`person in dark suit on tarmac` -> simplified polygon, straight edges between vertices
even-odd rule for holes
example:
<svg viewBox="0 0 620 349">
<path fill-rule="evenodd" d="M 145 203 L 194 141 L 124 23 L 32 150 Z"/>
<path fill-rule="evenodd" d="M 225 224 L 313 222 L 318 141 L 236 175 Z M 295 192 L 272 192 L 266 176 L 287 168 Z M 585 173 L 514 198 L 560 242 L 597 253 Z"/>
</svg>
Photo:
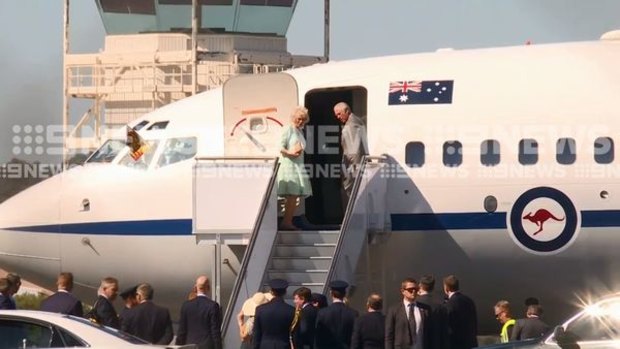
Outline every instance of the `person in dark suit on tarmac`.
<svg viewBox="0 0 620 349">
<path fill-rule="evenodd" d="M 209 279 L 205 276 L 199 276 L 196 281 L 196 298 L 185 301 L 181 309 L 177 336 L 176 345 L 196 344 L 201 349 L 222 349 L 221 329 L 221 312 L 219 304 L 208 297 L 206 293 L 210 291 L 210 286 Z"/>
<path fill-rule="evenodd" d="M 138 286 L 136 290 L 138 305 L 131 309 L 123 320 L 122 326 L 122 330 L 146 341 L 153 344 L 167 345 L 173 340 L 173 334 L 171 318 L 168 309 L 158 306 L 153 301 L 153 297 L 154 291 L 151 285 L 147 283 L 143 283 Z"/>
<path fill-rule="evenodd" d="M 470 349 L 478 346 L 477 337 L 477 315 L 475 303 L 472 299 L 460 292 L 459 281 L 453 274 L 444 278 L 443 283 L 444 291 L 448 298 L 446 305 L 448 320 L 448 332 L 451 349 Z"/>
<path fill-rule="evenodd" d="M 429 344 L 431 349 L 445 349 L 449 348 L 448 337 L 447 313 L 443 303 L 443 299 L 434 294 L 435 278 L 431 275 L 423 275 L 419 281 L 419 290 L 416 299 L 416 303 L 427 305 L 430 309 L 429 323 L 432 328 L 429 332 L 430 333 Z"/>
<path fill-rule="evenodd" d="M 73 288 L 73 274 L 69 272 L 61 272 L 57 278 L 57 292 L 42 301 L 40 309 L 43 311 L 59 313 L 83 317 L 83 309 L 82 302 L 70 293 Z"/>
<path fill-rule="evenodd" d="M 289 349 L 291 346 L 291 329 L 293 326 L 293 322 L 295 315 L 295 308 L 284 301 L 283 297 L 286 293 L 288 282 L 282 279 L 274 279 L 269 282 L 271 293 L 274 297 L 270 302 L 257 307 L 255 316 L 253 346 L 254 349 Z"/>
<path fill-rule="evenodd" d="M 351 349 L 383 349 L 385 344 L 385 317 L 382 313 L 383 300 L 379 294 L 373 293 L 368 297 L 367 304 L 367 313 L 356 319 L 351 342 Z"/>
<path fill-rule="evenodd" d="M 542 306 L 536 304 L 528 306 L 526 318 L 517 320 L 512 332 L 510 340 L 513 341 L 535 338 L 541 338 L 550 331 L 550 327 L 543 321 L 539 318 L 542 314 Z"/>
<path fill-rule="evenodd" d="M 311 290 L 305 287 L 300 287 L 293 293 L 293 299 L 296 309 L 296 317 L 297 321 L 293 321 L 294 325 L 292 329 L 292 339 L 295 349 L 310 349 L 314 348 L 315 332 L 315 328 L 318 311 L 310 302 L 311 298 Z"/>
<path fill-rule="evenodd" d="M 119 294 L 123 300 L 125 304 L 119 315 L 120 323 L 122 328 L 124 320 L 126 319 L 131 309 L 138 305 L 137 296 L 136 290 L 139 285 L 134 286 L 125 290 Z"/>
<path fill-rule="evenodd" d="M 415 279 L 411 278 L 407 278 L 402 281 L 400 290 L 402 295 L 402 300 L 397 304 L 391 307 L 387 313 L 385 327 L 386 327 L 385 344 L 385 349 L 402 349 L 406 348 L 421 349 L 426 349 L 430 348 L 431 334 L 432 326 L 429 321 L 430 308 L 424 304 L 416 302 L 417 293 L 419 288 Z"/>
<path fill-rule="evenodd" d="M 358 312 L 348 307 L 343 301 L 346 295 L 347 282 L 339 280 L 334 280 L 329 285 L 332 298 L 332 304 L 318 312 L 317 319 L 315 337 L 315 348 L 320 349 L 345 348 L 350 348 L 353 329 Z"/>
<path fill-rule="evenodd" d="M 112 303 L 117 297 L 119 287 L 118 280 L 112 277 L 107 277 L 102 280 L 98 293 L 99 294 L 92 311 L 97 322 L 105 326 L 111 327 L 116 329 L 120 329 L 120 321 Z"/>
</svg>

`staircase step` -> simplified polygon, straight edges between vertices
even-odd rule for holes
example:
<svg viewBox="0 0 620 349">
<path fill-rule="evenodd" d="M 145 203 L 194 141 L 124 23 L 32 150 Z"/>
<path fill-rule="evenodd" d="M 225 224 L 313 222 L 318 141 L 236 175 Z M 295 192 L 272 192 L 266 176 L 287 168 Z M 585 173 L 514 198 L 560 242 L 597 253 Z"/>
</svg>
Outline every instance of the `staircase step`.
<svg viewBox="0 0 620 349">
<path fill-rule="evenodd" d="M 271 261 L 271 268 L 276 269 L 297 269 L 295 270 L 304 269 L 329 269 L 331 265 L 332 258 L 331 256 L 319 257 L 273 257 Z"/>
<path fill-rule="evenodd" d="M 288 244 L 279 244 L 274 247 L 275 251 L 273 257 L 302 257 L 333 256 L 335 250 L 336 244 L 326 243 L 319 243 L 310 245 Z"/>
<path fill-rule="evenodd" d="M 278 243 L 283 244 L 301 244 L 305 245 L 317 243 L 337 243 L 340 233 L 339 231 L 280 231 L 278 234 Z"/>
<path fill-rule="evenodd" d="M 287 292 L 285 296 L 285 299 L 293 301 L 292 300 L 294 291 L 299 288 L 301 287 L 305 287 L 310 289 L 312 293 L 322 293 L 324 288 L 324 283 L 302 282 L 304 283 L 298 282 L 296 283 L 289 283 L 289 287 L 287 288 Z M 262 287 L 266 290 L 269 290 L 269 288 L 266 284 Z"/>
<path fill-rule="evenodd" d="M 269 279 L 275 279 L 277 278 L 286 280 L 290 283 L 324 283 L 327 277 L 328 270 L 269 270 L 268 275 Z"/>
</svg>

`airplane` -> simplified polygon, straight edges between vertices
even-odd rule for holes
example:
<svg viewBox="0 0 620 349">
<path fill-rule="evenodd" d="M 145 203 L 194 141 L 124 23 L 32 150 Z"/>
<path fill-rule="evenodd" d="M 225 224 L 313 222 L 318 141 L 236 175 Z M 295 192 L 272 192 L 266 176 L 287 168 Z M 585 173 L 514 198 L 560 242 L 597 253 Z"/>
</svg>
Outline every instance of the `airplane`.
<svg viewBox="0 0 620 349">
<path fill-rule="evenodd" d="M 615 155 L 620 135 L 620 67 L 620 30 L 593 41 L 462 50 L 444 49 L 433 52 L 324 63 L 277 73 L 232 78 L 221 88 L 207 91 L 158 109 L 130 123 L 149 146 L 138 162 L 132 159 L 123 131 L 103 144 L 85 163 L 45 180 L 0 204 L 0 264 L 32 281 L 51 286 L 59 271 L 73 271 L 78 285 L 76 292 L 85 301 L 93 299 L 100 279 L 110 274 L 120 279 L 121 289 L 146 280 L 156 287 L 155 301 L 169 307 L 175 317 L 197 274 L 212 273 L 213 247 L 198 244 L 192 233 L 192 169 L 199 156 L 277 156 L 280 133 L 295 105 L 308 107 L 311 119 L 306 128 L 308 146 L 305 161 L 311 167 L 340 165 L 339 126 L 332 107 L 343 100 L 366 121 L 368 154 L 386 157 L 389 166 L 386 209 L 391 222 L 378 243 L 369 244 L 365 262 L 359 263 L 356 292 L 349 300 L 362 310 L 368 291 L 381 291 L 388 305 L 400 299 L 399 286 L 403 277 L 431 274 L 437 278 L 437 291 L 441 293 L 441 278 L 452 273 L 461 280 L 461 289 L 477 302 L 480 333 L 498 332 L 492 306 L 501 299 L 512 301 L 516 318 L 526 311 L 521 301 L 532 296 L 541 300 L 548 323 L 557 323 L 573 311 L 576 296 L 618 288 L 620 259 L 616 250 L 620 220 L 619 171 Z M 313 196 L 305 200 L 305 217 L 313 224 L 340 224 L 343 217 L 339 190 L 340 176 L 313 176 Z M 230 292 L 244 252 L 243 246 L 224 246 L 222 253 L 229 265 L 223 267 L 222 296 Z M 243 197 L 220 197 L 221 202 L 232 207 Z M 231 210 L 231 219 L 244 213 Z"/>
</svg>

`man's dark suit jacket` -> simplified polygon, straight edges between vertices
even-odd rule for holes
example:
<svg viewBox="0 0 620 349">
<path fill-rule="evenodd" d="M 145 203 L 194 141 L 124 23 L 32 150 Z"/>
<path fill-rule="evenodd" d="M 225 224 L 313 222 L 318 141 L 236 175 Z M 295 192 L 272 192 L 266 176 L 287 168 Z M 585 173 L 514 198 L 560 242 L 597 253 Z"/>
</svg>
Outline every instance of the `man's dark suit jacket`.
<svg viewBox="0 0 620 349">
<path fill-rule="evenodd" d="M 407 311 L 402 300 L 398 304 L 389 309 L 386 316 L 385 329 L 385 349 L 404 348 L 410 348 L 412 344 L 410 343 L 409 322 L 407 316 Z M 421 303 L 416 303 L 416 307 L 420 309 L 423 342 L 422 345 L 425 349 L 430 348 L 432 326 L 429 322 L 430 307 Z"/>
<path fill-rule="evenodd" d="M 276 297 L 268 303 L 261 305 L 256 308 L 256 312 L 253 333 L 253 349 L 290 349 L 290 329 L 294 318 L 295 308 L 287 303 L 280 297 Z"/>
<path fill-rule="evenodd" d="M 448 325 L 446 308 L 443 303 L 443 298 L 440 298 L 433 294 L 424 294 L 416 297 L 416 302 L 420 304 L 424 304 L 430 308 L 430 314 L 428 324 L 433 327 L 429 331 L 431 337 L 429 339 L 429 349 L 445 349 L 449 348 L 448 335 Z"/>
<path fill-rule="evenodd" d="M 537 317 L 531 317 L 517 320 L 512 332 L 510 340 L 522 340 L 534 338 L 540 338 L 550 331 L 550 328 L 547 324 Z"/>
<path fill-rule="evenodd" d="M 83 307 L 81 301 L 77 299 L 74 295 L 68 292 L 56 292 L 56 293 L 42 301 L 41 308 L 42 311 L 52 312 L 66 314 L 81 317 L 83 316 Z"/>
<path fill-rule="evenodd" d="M 448 300 L 445 304 L 448 318 L 448 333 L 450 341 L 450 345 L 451 349 L 469 349 L 478 346 L 477 339 L 477 316 L 475 304 L 471 298 L 459 292 L 455 292 Z"/>
<path fill-rule="evenodd" d="M 181 309 L 177 336 L 176 345 L 196 344 L 202 349 L 218 349 L 222 348 L 221 330 L 220 332 L 222 318 L 219 304 L 203 295 L 199 295 L 195 299 L 187 301 L 183 304 Z"/>
<path fill-rule="evenodd" d="M 110 327 L 117 329 L 120 329 L 120 322 L 116 312 L 112 304 L 107 298 L 103 296 L 99 296 L 96 302 L 94 310 L 98 318 L 102 325 Z"/>
<path fill-rule="evenodd" d="M 318 309 L 313 306 L 314 305 L 308 303 L 307 305 L 302 308 L 300 317 L 299 322 L 294 331 L 293 336 L 293 341 L 295 345 L 295 349 L 303 349 L 314 348 L 315 332 L 316 319 L 318 314 Z"/>
<path fill-rule="evenodd" d="M 0 309 L 12 310 L 16 309 L 16 307 L 9 296 L 5 296 L 1 294 L 0 295 Z"/>
<path fill-rule="evenodd" d="M 327 307 L 318 311 L 315 336 L 315 348 L 320 349 L 345 348 L 350 348 L 355 320 L 358 316 L 358 312 L 350 308 L 341 302 L 335 302 Z"/>
<path fill-rule="evenodd" d="M 171 318 L 168 309 L 155 305 L 152 301 L 147 301 L 139 304 L 125 313 L 126 315 L 123 319 L 121 330 L 153 344 L 167 345 L 173 340 L 173 334 Z"/>
<path fill-rule="evenodd" d="M 351 342 L 351 349 L 384 349 L 385 341 L 385 316 L 380 312 L 376 311 L 374 312 L 369 312 L 356 319 Z"/>
</svg>

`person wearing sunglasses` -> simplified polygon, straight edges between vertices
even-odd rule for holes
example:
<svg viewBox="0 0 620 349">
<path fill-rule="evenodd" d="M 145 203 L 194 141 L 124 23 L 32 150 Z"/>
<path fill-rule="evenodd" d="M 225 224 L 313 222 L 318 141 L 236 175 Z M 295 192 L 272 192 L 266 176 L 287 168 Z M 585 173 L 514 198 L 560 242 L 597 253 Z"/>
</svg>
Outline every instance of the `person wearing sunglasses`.
<svg viewBox="0 0 620 349">
<path fill-rule="evenodd" d="M 432 348 L 431 338 L 432 324 L 428 321 L 430 312 L 428 305 L 416 302 L 417 293 L 419 289 L 416 280 L 412 278 L 407 278 L 402 281 L 400 291 L 402 295 L 402 301 L 390 308 L 386 316 L 385 333 L 385 349 L 402 349 L 406 348 L 423 349 Z"/>
<path fill-rule="evenodd" d="M 511 337 L 512 331 L 516 322 L 516 320 L 512 318 L 509 301 L 504 300 L 499 300 L 494 307 L 494 311 L 496 319 L 502 324 L 502 328 L 500 334 L 500 342 L 505 343 L 509 341 Z"/>
</svg>

